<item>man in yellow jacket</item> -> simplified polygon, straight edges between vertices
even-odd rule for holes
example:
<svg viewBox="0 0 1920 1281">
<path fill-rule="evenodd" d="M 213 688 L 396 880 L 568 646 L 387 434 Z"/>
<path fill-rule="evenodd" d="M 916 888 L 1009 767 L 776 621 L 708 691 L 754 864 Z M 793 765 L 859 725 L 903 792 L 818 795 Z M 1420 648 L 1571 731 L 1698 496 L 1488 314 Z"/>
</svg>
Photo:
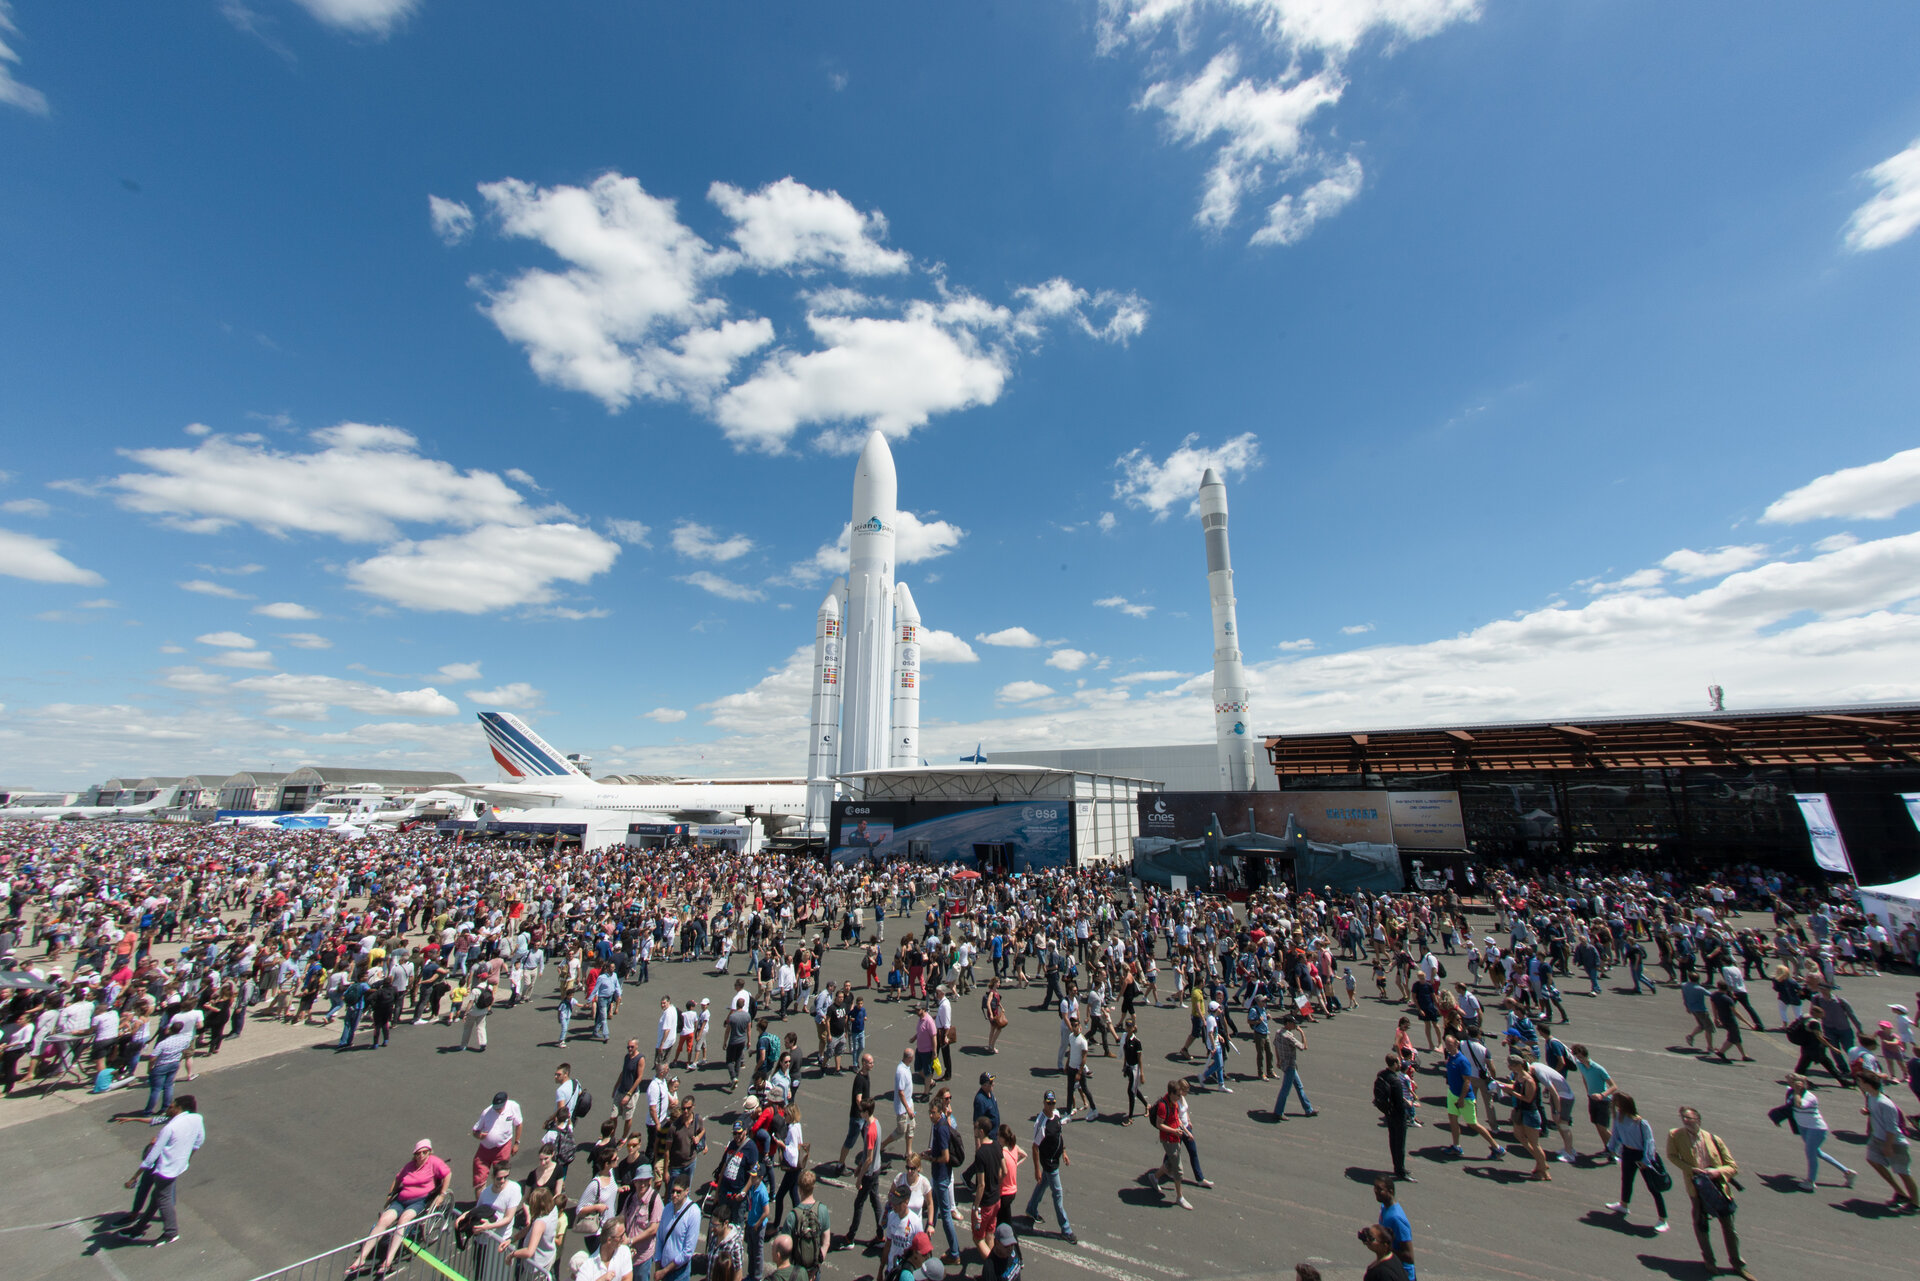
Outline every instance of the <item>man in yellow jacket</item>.
<svg viewBox="0 0 1920 1281">
<path fill-rule="evenodd" d="M 1743 1260 L 1736 1228 L 1732 1181 L 1738 1173 L 1738 1166 L 1724 1140 L 1704 1129 L 1699 1111 L 1689 1105 L 1678 1108 L 1681 1125 L 1669 1131 L 1665 1157 L 1690 1197 L 1694 1230 L 1704 1263 L 1710 1271 L 1717 1269 L 1708 1223 L 1710 1216 L 1719 1220 L 1731 1270 L 1745 1281 L 1753 1280 Z"/>
</svg>

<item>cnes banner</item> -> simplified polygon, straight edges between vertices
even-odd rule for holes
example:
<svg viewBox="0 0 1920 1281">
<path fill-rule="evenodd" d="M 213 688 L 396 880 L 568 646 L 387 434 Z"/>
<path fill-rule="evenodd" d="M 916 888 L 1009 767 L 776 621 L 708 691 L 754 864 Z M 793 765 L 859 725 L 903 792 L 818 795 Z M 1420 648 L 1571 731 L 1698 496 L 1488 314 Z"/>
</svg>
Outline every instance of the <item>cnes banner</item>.
<svg viewBox="0 0 1920 1281">
<path fill-rule="evenodd" d="M 1823 793 L 1793 795 L 1800 809 L 1808 831 L 1815 861 L 1822 868 L 1832 872 L 1853 876 L 1854 872 L 1840 832 L 1833 816 L 1828 795 Z"/>
</svg>

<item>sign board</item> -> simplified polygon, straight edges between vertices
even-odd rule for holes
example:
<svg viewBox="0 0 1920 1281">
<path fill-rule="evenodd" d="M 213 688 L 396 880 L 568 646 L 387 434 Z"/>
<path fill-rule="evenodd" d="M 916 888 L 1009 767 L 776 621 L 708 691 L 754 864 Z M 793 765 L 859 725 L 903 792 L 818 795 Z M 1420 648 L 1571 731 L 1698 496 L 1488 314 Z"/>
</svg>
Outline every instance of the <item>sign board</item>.
<svg viewBox="0 0 1920 1281">
<path fill-rule="evenodd" d="M 627 830 L 629 835 L 664 837 L 684 837 L 689 835 L 690 827 L 686 824 L 634 823 L 629 823 Z"/>
<path fill-rule="evenodd" d="M 1185 875 L 1170 874 L 1170 888 L 1177 893 L 1185 892 L 1188 887 L 1188 879 Z"/>
<path fill-rule="evenodd" d="M 1018 873 L 1039 868 L 1072 868 L 1075 818 L 1072 803 L 1064 800 L 1031 800 L 997 805 L 946 801 L 840 801 L 833 805 L 829 837 L 830 856 L 837 863 L 853 863 L 870 858 L 880 860 L 914 855 L 934 862 L 976 867 L 981 847 L 997 847 L 1004 856 L 1006 869 Z"/>
<path fill-rule="evenodd" d="M 1216 816 L 1225 835 L 1241 834 L 1247 830 L 1249 808 L 1259 832 L 1276 837 L 1285 833 L 1289 814 L 1310 840 L 1334 844 L 1391 844 L 1395 836 L 1388 792 L 1376 790 L 1332 791 L 1139 793 L 1139 835 L 1184 840 L 1207 836 Z"/>
<path fill-rule="evenodd" d="M 748 834 L 748 828 L 744 825 L 712 824 L 699 824 L 692 827 L 691 834 L 697 840 L 745 840 Z"/>
<path fill-rule="evenodd" d="M 1390 792 L 1388 798 L 1394 842 L 1402 848 L 1423 849 L 1463 849 L 1467 844 L 1458 792 L 1452 791 L 1428 792 Z"/>
<path fill-rule="evenodd" d="M 1850 876 L 1855 875 L 1841 833 L 1833 816 L 1828 794 L 1794 794 L 1794 799 L 1799 807 L 1807 827 L 1815 861 L 1824 870 Z"/>
</svg>

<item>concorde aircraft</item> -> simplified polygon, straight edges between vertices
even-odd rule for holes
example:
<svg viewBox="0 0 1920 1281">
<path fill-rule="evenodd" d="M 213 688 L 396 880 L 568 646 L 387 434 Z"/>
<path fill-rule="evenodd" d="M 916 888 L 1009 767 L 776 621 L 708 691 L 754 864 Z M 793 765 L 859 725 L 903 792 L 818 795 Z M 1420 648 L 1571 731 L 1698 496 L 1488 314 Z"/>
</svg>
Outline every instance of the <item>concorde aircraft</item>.
<svg viewBox="0 0 1920 1281">
<path fill-rule="evenodd" d="M 635 784 L 597 782 L 510 713 L 486 712 L 478 715 L 496 762 L 515 781 L 492 784 L 452 785 L 446 789 L 506 810 L 558 809 L 627 812 L 636 816 L 655 815 L 683 822 L 723 823 L 756 818 L 769 835 L 801 824 L 806 813 L 806 787 L 804 779 L 682 779 L 667 783 Z"/>
</svg>

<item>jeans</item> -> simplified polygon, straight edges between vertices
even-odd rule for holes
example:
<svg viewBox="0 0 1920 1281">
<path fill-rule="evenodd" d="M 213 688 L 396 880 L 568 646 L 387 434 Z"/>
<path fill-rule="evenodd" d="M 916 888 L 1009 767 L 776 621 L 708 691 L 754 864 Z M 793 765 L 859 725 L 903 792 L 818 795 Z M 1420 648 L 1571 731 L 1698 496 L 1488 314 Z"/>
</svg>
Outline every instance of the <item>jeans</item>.
<svg viewBox="0 0 1920 1281">
<path fill-rule="evenodd" d="M 130 1234 L 142 1233 L 157 1213 L 161 1219 L 164 1236 L 171 1237 L 178 1234 L 176 1207 L 176 1179 L 157 1175 L 152 1170 L 144 1168 L 140 1171 L 133 1206 L 129 1213 L 131 1221 L 124 1230 Z"/>
<path fill-rule="evenodd" d="M 1634 994 L 1638 994 L 1640 988 L 1643 983 L 1649 991 L 1658 994 L 1658 989 L 1654 982 L 1646 977 L 1642 963 L 1635 959 L 1629 965 L 1631 976 L 1634 981 Z"/>
<path fill-rule="evenodd" d="M 1193 1181 L 1202 1183 L 1206 1181 L 1201 1166 L 1196 1142 L 1191 1134 L 1183 1134 L 1182 1139 L 1194 1177 Z"/>
<path fill-rule="evenodd" d="M 932 1182 L 934 1209 L 944 1233 L 948 1255 L 958 1255 L 961 1249 L 953 1225 L 954 1202 L 953 1197 L 952 1174 L 934 1178 Z"/>
<path fill-rule="evenodd" d="M 559 1027 L 559 1044 L 563 1046 L 567 1044 L 572 1018 L 572 1009 L 570 1005 L 563 1003 L 557 1007 L 557 1019 Z"/>
<path fill-rule="evenodd" d="M 1599 996 L 1601 992 L 1600 974 L 1597 967 L 1587 967 L 1585 973 L 1590 985 L 1590 995 Z"/>
<path fill-rule="evenodd" d="M 1844 1174 L 1850 1175 L 1854 1172 L 1837 1159 L 1824 1151 L 1823 1146 L 1831 1133 L 1827 1128 L 1815 1129 L 1803 1128 L 1801 1132 L 1807 1160 L 1807 1183 L 1816 1183 L 1819 1163 L 1823 1160 Z"/>
<path fill-rule="evenodd" d="M 609 1032 L 608 1021 L 612 1002 L 611 998 L 603 997 L 595 1001 L 595 1013 L 594 1036 L 603 1042 L 607 1040 Z"/>
<path fill-rule="evenodd" d="M 1283 1115 L 1289 1094 L 1294 1091 L 1298 1092 L 1303 1111 L 1310 1113 L 1314 1110 L 1305 1092 L 1303 1083 L 1296 1068 L 1290 1067 L 1281 1072 L 1282 1084 L 1273 1110 L 1276 1118 Z"/>
<path fill-rule="evenodd" d="M 1225 1086 L 1225 1042 L 1220 1040 L 1210 1054 L 1208 1064 L 1200 1079 L 1202 1085 L 1216 1083 Z"/>
<path fill-rule="evenodd" d="M 149 1063 L 149 1094 L 144 1115 L 153 1116 L 172 1105 L 174 1080 L 179 1068 L 179 1062 L 163 1067 Z"/>
<path fill-rule="evenodd" d="M 1063 1234 L 1071 1234 L 1072 1230 L 1066 1213 L 1060 1168 L 1036 1170 L 1036 1181 L 1026 1209 L 1027 1217 L 1036 1219 L 1042 1191 L 1050 1191 L 1055 1214 Z"/>
<path fill-rule="evenodd" d="M 343 1016 L 343 1023 L 341 1036 L 335 1048 L 350 1048 L 361 1017 L 361 1009 L 349 1006 Z"/>
</svg>

